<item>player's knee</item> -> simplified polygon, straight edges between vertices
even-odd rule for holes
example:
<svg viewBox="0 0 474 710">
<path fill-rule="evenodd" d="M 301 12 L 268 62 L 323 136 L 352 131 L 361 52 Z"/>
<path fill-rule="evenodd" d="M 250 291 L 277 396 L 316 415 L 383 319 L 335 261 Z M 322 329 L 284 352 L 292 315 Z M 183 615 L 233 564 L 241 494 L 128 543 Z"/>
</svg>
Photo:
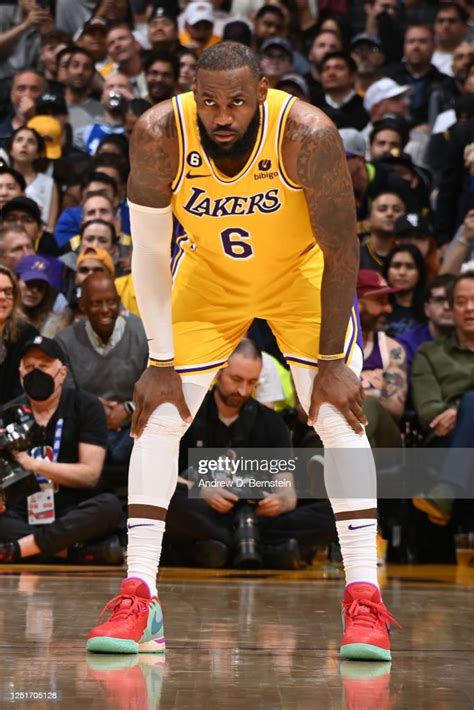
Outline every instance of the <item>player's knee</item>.
<svg viewBox="0 0 474 710">
<path fill-rule="evenodd" d="M 167 438 L 181 439 L 189 425 L 182 420 L 177 410 L 173 406 L 172 408 L 176 413 L 168 411 L 163 412 L 163 408 L 167 405 L 161 405 L 150 415 L 143 434 L 153 437 L 157 437 L 161 436 Z"/>
<path fill-rule="evenodd" d="M 338 448 L 346 446 L 350 447 L 358 437 L 349 425 L 345 418 L 333 405 L 323 404 L 320 408 L 318 417 L 315 428 L 323 443 L 326 448 Z"/>
</svg>

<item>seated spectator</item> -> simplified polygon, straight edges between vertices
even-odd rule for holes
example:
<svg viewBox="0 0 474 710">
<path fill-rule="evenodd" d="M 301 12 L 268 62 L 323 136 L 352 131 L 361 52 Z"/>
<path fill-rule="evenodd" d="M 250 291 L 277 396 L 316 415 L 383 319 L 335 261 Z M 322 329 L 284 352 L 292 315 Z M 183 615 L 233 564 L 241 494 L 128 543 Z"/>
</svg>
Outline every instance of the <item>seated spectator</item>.
<svg viewBox="0 0 474 710">
<path fill-rule="evenodd" d="M 88 125 L 102 119 L 104 115 L 104 109 L 100 102 L 93 96 L 94 92 L 95 69 L 94 60 L 86 50 L 76 46 L 71 50 L 62 50 L 69 52 L 65 69 L 65 89 L 64 94 L 69 114 L 69 120 L 74 133 Z M 61 52 L 57 61 L 63 56 Z"/>
<path fill-rule="evenodd" d="M 19 285 L 21 297 L 22 309 L 29 321 L 40 333 L 51 315 L 55 305 L 59 309 L 65 306 L 66 301 L 62 295 L 58 296 L 56 287 L 63 269 L 62 263 L 40 255 L 25 256 L 16 266 L 16 273 L 19 279 Z"/>
<path fill-rule="evenodd" d="M 429 109 L 430 97 L 433 90 L 443 84 L 451 84 L 452 80 L 438 69 L 431 62 L 435 47 L 433 30 L 429 25 L 420 24 L 410 26 L 405 30 L 404 45 L 404 55 L 401 62 L 389 66 L 384 69 L 384 75 L 394 80 L 399 84 L 411 86 L 412 90 L 409 99 L 411 119 L 414 126 L 427 124 L 429 119 Z"/>
<path fill-rule="evenodd" d="M 162 101 L 172 98 L 178 92 L 178 83 L 180 71 L 180 66 L 178 58 L 167 52 L 155 52 L 145 61 L 145 77 L 148 90 L 148 94 L 146 98 L 150 105 L 154 105 Z"/>
<path fill-rule="evenodd" d="M 363 97 L 370 85 L 381 78 L 381 69 L 385 62 L 385 56 L 382 43 L 376 35 L 363 32 L 358 34 L 351 39 L 350 48 L 351 56 L 355 63 L 357 68 L 355 87 L 358 95 Z"/>
<path fill-rule="evenodd" d="M 357 217 L 360 222 L 364 221 L 368 216 L 373 200 L 383 193 L 394 193 L 400 196 L 405 205 L 409 198 L 409 191 L 405 181 L 385 166 L 378 162 L 366 161 L 365 157 L 367 150 L 366 141 L 361 133 L 352 128 L 342 128 L 339 132 L 342 138 L 353 188 L 357 211 Z M 357 233 L 362 234 L 367 231 L 366 225 L 360 224 Z"/>
<path fill-rule="evenodd" d="M 40 208 L 36 202 L 28 197 L 19 196 L 12 199 L 1 208 L 0 213 L 4 226 L 19 225 L 26 231 L 36 252 L 49 256 L 55 256 L 60 252 L 52 234 L 45 230 L 42 221 Z"/>
<path fill-rule="evenodd" d="M 37 66 L 40 57 L 41 37 L 53 28 L 54 21 L 49 8 L 24 0 L 19 0 L 19 3 L 13 3 L 8 7 L 3 6 L 0 15 L 0 45 L 2 49 L 2 60 L 0 64 L 0 79 L 4 80 L 13 76 L 29 67 Z"/>
<path fill-rule="evenodd" d="M 215 19 L 213 6 L 210 2 L 194 0 L 185 7 L 184 14 L 185 30 L 179 34 L 179 41 L 184 46 L 193 49 L 200 56 L 204 50 L 219 42 L 221 38 L 213 32 Z"/>
<path fill-rule="evenodd" d="M 418 248 L 425 260 L 427 280 L 431 280 L 438 274 L 440 266 L 440 261 L 438 245 L 434 237 L 433 229 L 429 221 L 425 218 L 417 214 L 411 214 L 399 217 L 395 223 L 394 229 L 395 239 L 395 244 L 412 244 Z"/>
<path fill-rule="evenodd" d="M 178 94 L 192 89 L 193 84 L 196 72 L 197 56 L 195 52 L 188 48 L 183 48 L 179 53 L 179 62 L 180 70 L 177 89 L 176 93 Z"/>
<path fill-rule="evenodd" d="M 101 140 L 107 135 L 115 134 L 124 136 L 126 115 L 129 103 L 133 98 L 133 86 L 128 77 L 117 72 L 112 74 L 104 81 L 101 96 L 101 102 L 104 112 L 100 120 L 92 122 L 74 132 L 74 142 L 77 147 L 91 155 L 94 155 Z"/>
<path fill-rule="evenodd" d="M 67 354 L 70 374 L 76 386 L 99 397 L 107 416 L 108 434 L 108 455 L 112 463 L 127 464 L 133 443 L 130 433 L 130 422 L 133 411 L 133 391 L 135 383 L 147 365 L 148 347 L 145 333 L 140 320 L 131 314 L 126 319 L 119 314 L 120 302 L 112 276 L 101 273 L 92 273 L 81 285 L 80 307 L 86 318 L 73 324 L 58 334 L 57 338 Z"/>
<path fill-rule="evenodd" d="M 343 52 L 331 52 L 322 59 L 320 66 L 321 83 L 325 98 L 318 105 L 333 121 L 338 128 L 351 127 L 361 131 L 367 124 L 369 120 L 368 114 L 364 108 L 362 98 L 355 91 L 356 64 L 350 55 Z"/>
<path fill-rule="evenodd" d="M 396 288 L 391 288 L 380 274 L 371 270 L 360 270 L 357 282 L 357 291 L 364 348 L 364 360 L 361 376 L 365 397 L 363 407 L 368 421 L 366 433 L 373 448 L 393 448 L 401 446 L 401 438 L 398 422 L 404 413 L 407 391 L 407 377 L 405 353 L 401 345 L 384 333 L 387 323 L 387 316 L 392 310 L 388 297 L 396 292 Z"/>
<path fill-rule="evenodd" d="M 116 215 L 119 208 L 118 197 L 118 187 L 114 180 L 105 174 L 99 181 L 88 179 L 82 193 L 82 207 L 71 207 L 61 213 L 56 226 L 55 235 L 56 242 L 63 252 L 77 249 L 79 242 L 77 238 L 82 224 L 92 219 L 103 219 L 113 224 L 117 232 L 122 235 L 124 243 L 129 243 L 130 229 L 126 230 L 127 222 L 125 218 L 122 224 L 121 216 L 125 213 L 120 209 L 120 215 Z M 90 190 L 90 185 L 97 186 L 99 182 L 103 187 L 98 190 Z M 113 199 L 105 193 L 116 188 Z"/>
<path fill-rule="evenodd" d="M 387 333 L 392 337 L 396 338 L 408 329 L 414 327 L 425 320 L 423 303 L 426 284 L 426 269 L 423 257 L 417 247 L 411 244 L 395 246 L 389 253 L 386 258 L 383 270 L 383 274 L 391 287 L 398 290 L 390 296 L 392 311 L 388 318 L 388 324 Z"/>
<path fill-rule="evenodd" d="M 452 332 L 454 325 L 452 311 L 449 301 L 449 290 L 454 280 L 454 276 L 447 274 L 433 277 L 429 283 L 426 290 L 424 306 L 426 321 L 406 330 L 397 336 L 397 340 L 405 349 L 408 373 L 411 374 L 414 357 L 419 348 L 423 344 L 447 335 Z"/>
<path fill-rule="evenodd" d="M 63 92 L 62 87 L 57 80 L 58 64 L 57 58 L 60 51 L 71 44 L 72 38 L 70 34 L 56 28 L 54 28 L 49 31 L 41 35 L 41 46 L 39 64 L 47 83 L 47 90 L 50 94 L 62 96 Z"/>
<path fill-rule="evenodd" d="M 364 130 L 364 135 L 369 136 L 374 123 L 379 120 L 386 114 L 393 114 L 408 119 L 408 94 L 411 87 L 404 85 L 400 85 L 390 78 L 385 77 L 373 83 L 368 89 L 364 97 L 364 108 L 368 113 L 370 118 L 370 122 Z"/>
<path fill-rule="evenodd" d="M 81 294 L 81 285 L 90 274 L 95 273 L 101 273 L 115 276 L 115 271 L 112 258 L 108 252 L 103 249 L 92 246 L 86 246 L 82 252 L 78 255 L 76 266 L 77 270 L 74 273 L 73 283 L 68 285 L 67 296 L 68 294 L 68 305 L 64 308 L 53 313 L 48 319 L 42 329 L 42 334 L 47 337 L 53 338 L 62 330 L 75 322 L 85 318 L 85 314 L 80 310 L 79 305 Z"/>
<path fill-rule="evenodd" d="M 103 564 L 122 564 L 123 557 L 118 537 L 114 534 L 122 523 L 121 504 L 117 497 L 108 493 L 98 494 L 95 489 L 99 481 L 105 456 L 106 436 L 106 423 L 102 407 L 94 396 L 76 389 L 62 387 L 67 374 L 64 354 L 57 342 L 38 336 L 25 344 L 21 352 L 20 375 L 25 392 L 19 402 L 28 406 L 35 421 L 39 443 L 30 450 L 16 453 L 14 458 L 21 467 L 36 474 L 42 490 L 17 504 L 2 506 L 0 517 L 0 562 L 11 563 L 37 555 L 66 558 L 71 562 L 83 562 Z"/>
<path fill-rule="evenodd" d="M 395 153 L 381 158 L 380 162 L 396 173 L 407 183 L 408 193 L 410 197 L 407 203 L 407 209 L 408 213 L 421 213 L 428 216 L 430 210 L 430 203 L 431 181 L 429 173 L 421 167 L 415 166 L 413 161 L 410 155 L 406 153 L 396 154 Z"/>
<path fill-rule="evenodd" d="M 1 165 L 0 168 L 0 209 L 2 209 L 5 204 L 14 198 L 25 194 L 26 186 L 26 182 L 22 174 L 16 170 L 5 165 Z"/>
<path fill-rule="evenodd" d="M 37 335 L 37 331 L 27 320 L 22 310 L 20 291 L 17 279 L 13 272 L 4 265 L 0 265 L 0 404 L 4 404 L 21 394 L 22 390 L 19 374 L 20 354 L 25 343 Z"/>
<path fill-rule="evenodd" d="M 342 42 L 337 33 L 328 30 L 324 30 L 315 35 L 308 53 L 309 65 L 310 68 L 308 73 L 305 77 L 308 83 L 310 94 L 310 102 L 314 105 L 318 105 L 323 97 L 323 90 L 321 85 L 320 66 L 322 60 L 329 52 L 342 51 Z"/>
<path fill-rule="evenodd" d="M 132 84 L 134 98 L 146 98 L 147 90 L 141 55 L 141 46 L 134 36 L 131 28 L 124 20 L 117 20 L 108 25 L 106 38 L 108 55 L 116 64 L 116 70 L 121 74 L 126 76 Z"/>
<path fill-rule="evenodd" d="M 35 254 L 30 237 L 22 225 L 18 224 L 4 225 L 0 230 L 0 263 L 14 272 L 18 263 L 23 257 Z"/>
<path fill-rule="evenodd" d="M 44 77 L 36 69 L 26 69 L 19 72 L 14 75 L 10 92 L 10 109 L 8 114 L 0 124 L 0 144 L 4 143 L 7 138 L 12 134 L 14 130 L 24 125 L 28 119 L 33 115 L 36 101 L 46 90 L 46 83 Z"/>
<path fill-rule="evenodd" d="M 402 118 L 394 115 L 393 118 L 383 118 L 373 124 L 372 130 L 369 136 L 369 155 L 370 159 L 376 161 L 387 156 L 401 154 L 409 138 L 408 125 Z"/>
<path fill-rule="evenodd" d="M 42 136 L 33 128 L 25 126 L 14 131 L 9 140 L 7 147 L 12 167 L 22 174 L 26 183 L 25 194 L 40 206 L 42 221 L 50 232 L 54 229 L 59 210 L 59 193 L 52 177 L 40 171 L 38 164 L 40 160 L 46 157 L 46 145 Z"/>
<path fill-rule="evenodd" d="M 272 37 L 265 40 L 262 44 L 260 51 L 260 62 L 262 73 L 267 79 L 271 88 L 274 88 L 283 75 L 293 72 L 293 50 L 289 40 L 283 37 Z"/>
<path fill-rule="evenodd" d="M 62 257 L 62 260 L 74 271 L 77 267 L 78 256 L 88 247 L 98 247 L 105 250 L 110 256 L 113 262 L 114 270 L 120 274 L 125 274 L 124 278 L 129 277 L 131 256 L 131 252 L 130 239 L 126 239 L 125 235 L 118 235 L 115 229 L 113 221 L 109 221 L 109 215 L 104 215 L 106 219 L 92 219 L 85 222 L 81 225 L 79 235 L 70 241 L 74 251 L 69 253 Z M 89 207 L 89 200 L 86 206 Z"/>
<path fill-rule="evenodd" d="M 107 79 L 115 69 L 115 63 L 108 57 L 106 37 L 107 33 L 107 25 L 104 19 L 97 17 L 90 20 L 84 24 L 80 33 L 76 40 L 76 44 L 87 51 L 94 61 L 96 71 L 98 72 L 103 79 Z"/>
<path fill-rule="evenodd" d="M 414 498 L 414 503 L 417 508 L 427 513 L 431 522 L 445 526 L 450 520 L 454 499 L 462 494 L 466 495 L 467 486 L 472 476 L 472 456 L 466 455 L 465 449 L 474 448 L 474 430 L 473 426 L 474 408 L 474 273 L 467 273 L 457 276 L 450 293 L 455 332 L 421 346 L 414 359 L 412 381 L 413 397 L 417 414 L 427 436 L 426 442 L 437 447 L 449 448 L 448 454 L 444 460 L 438 477 L 439 481 L 425 498 Z"/>
<path fill-rule="evenodd" d="M 378 195 L 372 202 L 368 219 L 369 235 L 362 243 L 360 251 L 360 267 L 364 269 L 372 269 L 381 272 L 384 267 L 387 256 L 394 245 L 394 228 L 396 220 L 405 213 L 406 209 L 403 200 L 397 194 L 386 192 Z"/>
<path fill-rule="evenodd" d="M 285 18 L 282 9 L 275 5 L 265 4 L 258 9 L 253 20 L 253 39 L 252 48 L 259 54 L 262 45 L 265 40 L 275 37 L 283 37 L 284 33 Z"/>
<path fill-rule="evenodd" d="M 462 41 L 456 48 L 454 52 L 452 65 L 453 77 L 449 83 L 444 82 L 440 85 L 432 88 L 429 100 L 429 124 L 433 134 L 443 132 L 456 123 L 456 115 L 454 109 L 456 100 L 468 93 L 472 93 L 472 89 L 474 77 L 472 69 L 474 60 L 474 47 L 466 41 Z"/>
<path fill-rule="evenodd" d="M 306 505 L 298 505 L 292 474 L 280 472 L 274 478 L 290 482 L 288 487 L 277 488 L 275 493 L 266 495 L 255 507 L 262 546 L 250 558 L 235 549 L 234 528 L 240 505 L 238 497 L 226 489 L 200 487 L 200 496 L 195 498 L 188 497 L 188 490 L 194 482 L 181 476 L 167 514 L 167 537 L 178 554 L 187 562 L 206 567 L 221 567 L 232 562 L 235 566 L 258 565 L 292 568 L 298 567 L 304 551 L 333 538 L 333 525 L 330 520 L 328 502 L 314 501 Z M 244 339 L 229 359 L 228 366 L 219 372 L 214 385 L 181 442 L 179 468 L 182 475 L 188 467 L 187 448 L 196 446 L 213 447 L 226 451 L 230 447 L 264 447 L 273 448 L 289 446 L 289 433 L 279 415 L 254 400 L 251 396 L 260 376 L 262 364 L 260 352 L 251 340 Z"/>
<path fill-rule="evenodd" d="M 177 17 L 170 6 L 165 4 L 154 8 L 148 21 L 148 42 L 152 52 L 159 51 L 165 51 L 175 54 L 180 54 L 183 48 L 179 41 Z"/>
<path fill-rule="evenodd" d="M 46 143 L 46 155 L 48 159 L 47 171 L 52 175 L 61 192 L 63 209 L 69 206 L 69 202 L 75 185 L 81 182 L 83 175 L 88 171 L 90 163 L 90 156 L 73 145 L 73 133 L 69 118 L 68 110 L 64 97 L 52 94 L 44 94 L 36 101 L 36 115 L 28 121 L 28 126 L 36 129 L 43 137 Z"/>
<path fill-rule="evenodd" d="M 455 49 L 464 39 L 467 33 L 467 23 L 468 15 L 465 9 L 459 4 L 455 2 L 447 2 L 443 0 L 439 4 L 436 13 L 434 26 L 435 30 L 435 44 L 436 48 L 432 57 L 432 62 L 442 73 L 452 76 L 453 72 L 452 64 L 453 60 L 453 53 Z"/>
</svg>

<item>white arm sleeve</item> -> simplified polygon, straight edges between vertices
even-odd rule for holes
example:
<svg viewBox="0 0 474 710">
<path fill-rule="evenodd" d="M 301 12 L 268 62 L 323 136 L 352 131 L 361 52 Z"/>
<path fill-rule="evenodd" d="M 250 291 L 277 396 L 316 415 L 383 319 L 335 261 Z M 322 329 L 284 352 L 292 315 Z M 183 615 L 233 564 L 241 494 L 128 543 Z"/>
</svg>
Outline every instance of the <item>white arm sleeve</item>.
<svg viewBox="0 0 474 710">
<path fill-rule="evenodd" d="M 138 304 L 149 343 L 149 357 L 159 360 L 168 360 L 173 358 L 174 354 L 172 330 L 172 317 L 171 294 L 172 283 L 170 265 L 170 247 L 172 236 L 173 222 L 171 206 L 163 208 L 155 208 L 139 205 L 128 201 L 133 244 L 132 259 L 132 276 Z"/>
</svg>

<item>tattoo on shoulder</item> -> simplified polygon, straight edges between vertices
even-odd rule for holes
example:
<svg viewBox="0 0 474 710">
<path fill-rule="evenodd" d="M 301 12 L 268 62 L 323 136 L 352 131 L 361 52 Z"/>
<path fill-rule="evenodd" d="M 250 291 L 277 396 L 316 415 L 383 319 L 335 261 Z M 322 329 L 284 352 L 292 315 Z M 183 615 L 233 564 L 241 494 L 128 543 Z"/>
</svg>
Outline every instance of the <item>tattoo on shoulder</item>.
<svg viewBox="0 0 474 710">
<path fill-rule="evenodd" d="M 177 129 L 173 112 L 171 108 L 167 111 L 156 114 L 150 112 L 137 122 L 132 135 L 130 155 L 131 161 L 131 170 L 132 182 L 135 187 L 139 185 L 145 191 L 156 189 L 157 184 L 171 184 L 175 176 L 175 169 L 172 164 L 171 158 L 172 154 L 170 142 L 177 137 Z"/>
</svg>

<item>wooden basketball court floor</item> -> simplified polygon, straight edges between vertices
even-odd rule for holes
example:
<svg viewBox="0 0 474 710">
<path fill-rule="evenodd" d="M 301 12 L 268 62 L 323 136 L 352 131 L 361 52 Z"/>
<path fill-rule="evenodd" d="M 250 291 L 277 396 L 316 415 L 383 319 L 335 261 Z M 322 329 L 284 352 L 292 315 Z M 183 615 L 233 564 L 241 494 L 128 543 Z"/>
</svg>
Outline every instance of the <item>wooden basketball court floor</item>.
<svg viewBox="0 0 474 710">
<path fill-rule="evenodd" d="M 311 710 L 315 709 L 380 710 L 406 709 L 462 710 L 474 707 L 474 569 L 451 566 L 389 566 L 379 574 L 385 601 L 404 628 L 393 632 L 393 663 L 340 662 L 337 655 L 340 636 L 339 604 L 342 586 L 340 570 L 323 566 L 298 573 L 214 571 L 163 569 L 159 587 L 165 614 L 165 630 L 168 646 L 165 658 L 157 655 L 128 656 L 87 654 L 84 648 L 86 633 L 107 601 L 116 594 L 123 571 L 117 568 L 3 566 L 0 571 L 0 708 L 147 710 L 153 708 L 187 710 L 251 710 L 258 709 Z"/>
</svg>

